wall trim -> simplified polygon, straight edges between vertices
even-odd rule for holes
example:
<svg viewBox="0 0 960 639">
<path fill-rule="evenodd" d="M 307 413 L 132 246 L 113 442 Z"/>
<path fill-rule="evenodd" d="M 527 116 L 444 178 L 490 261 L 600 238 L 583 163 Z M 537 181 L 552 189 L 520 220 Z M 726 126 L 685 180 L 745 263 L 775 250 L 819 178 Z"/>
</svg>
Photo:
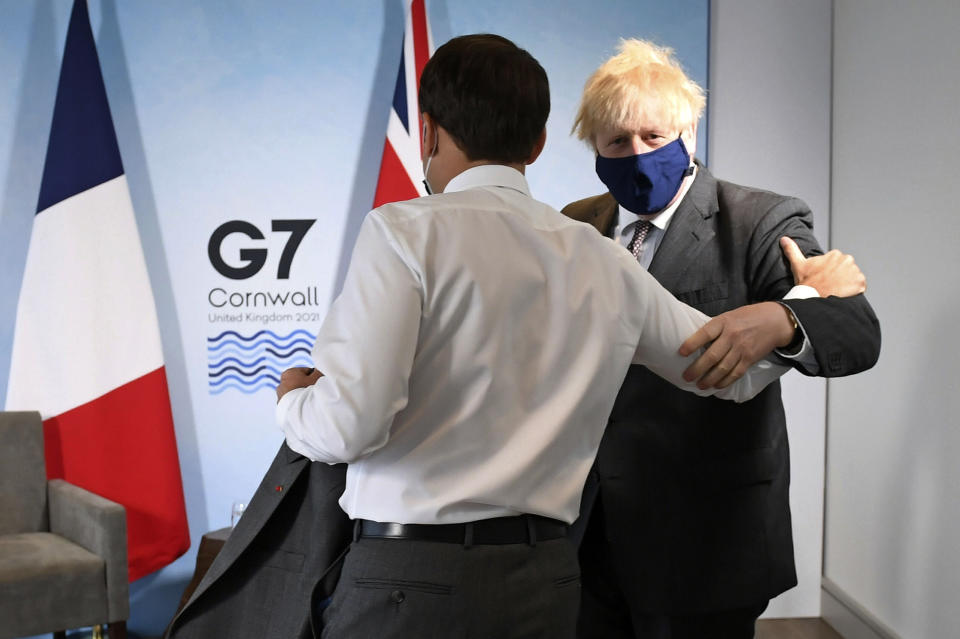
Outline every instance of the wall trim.
<svg viewBox="0 0 960 639">
<path fill-rule="evenodd" d="M 841 635 L 846 639 L 903 639 L 860 604 L 828 577 L 823 575 L 821 585 L 821 617 Z"/>
</svg>

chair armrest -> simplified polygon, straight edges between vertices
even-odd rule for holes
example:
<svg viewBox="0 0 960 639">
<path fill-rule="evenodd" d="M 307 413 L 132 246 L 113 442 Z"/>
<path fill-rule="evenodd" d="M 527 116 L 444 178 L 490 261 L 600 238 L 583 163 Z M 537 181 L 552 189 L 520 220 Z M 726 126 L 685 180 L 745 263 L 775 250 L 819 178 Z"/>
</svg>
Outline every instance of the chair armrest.
<svg viewBox="0 0 960 639">
<path fill-rule="evenodd" d="M 110 622 L 125 621 L 129 616 L 127 540 L 125 509 L 120 505 L 61 479 L 48 480 L 48 495 L 51 532 L 67 539 L 105 559 L 108 613 Z"/>
</svg>

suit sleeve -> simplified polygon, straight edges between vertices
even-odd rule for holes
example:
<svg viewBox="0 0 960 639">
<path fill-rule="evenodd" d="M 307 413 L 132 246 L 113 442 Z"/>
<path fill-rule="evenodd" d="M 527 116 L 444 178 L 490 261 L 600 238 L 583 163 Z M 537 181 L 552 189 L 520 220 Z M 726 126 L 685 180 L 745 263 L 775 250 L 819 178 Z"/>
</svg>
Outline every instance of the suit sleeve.
<svg viewBox="0 0 960 639">
<path fill-rule="evenodd" d="M 811 370 L 801 362 L 783 359 L 786 364 L 793 366 L 803 374 L 827 377 L 835 377 L 853 374 L 871 368 L 879 358 L 880 340 L 879 323 L 873 310 L 863 295 L 848 298 L 835 297 L 785 301 L 802 325 L 813 348 L 818 370 Z M 784 198 L 777 202 L 758 219 L 751 235 L 747 264 L 751 301 L 779 301 L 793 285 L 793 277 L 788 263 L 779 246 L 779 237 L 790 236 L 807 257 L 824 254 L 813 234 L 812 214 L 803 202 L 794 198 Z"/>
<path fill-rule="evenodd" d="M 803 325 L 812 342 L 819 369 L 818 375 L 825 377 L 840 377 L 864 371 L 875 365 L 879 358 L 881 339 L 879 322 L 871 306 L 862 294 L 848 298 L 831 297 L 790 300 L 785 302 Z M 810 374 L 800 366 L 800 373 Z"/>
</svg>

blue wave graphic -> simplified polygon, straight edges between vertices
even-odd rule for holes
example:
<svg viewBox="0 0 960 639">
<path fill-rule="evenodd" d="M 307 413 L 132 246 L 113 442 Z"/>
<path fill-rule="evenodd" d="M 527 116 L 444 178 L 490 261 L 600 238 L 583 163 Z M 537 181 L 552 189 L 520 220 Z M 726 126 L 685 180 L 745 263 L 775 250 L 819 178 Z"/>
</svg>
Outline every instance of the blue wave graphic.
<svg viewBox="0 0 960 639">
<path fill-rule="evenodd" d="M 228 348 L 221 351 L 214 352 L 208 349 L 208 361 L 218 358 L 224 358 L 228 356 L 234 356 L 243 359 L 248 358 L 252 356 L 256 356 L 258 353 L 243 352 L 234 348 Z M 309 353 L 312 347 L 304 346 L 306 345 L 297 347 L 304 352 Z M 275 350 L 271 347 L 271 352 L 278 353 L 282 351 Z M 263 348 L 261 348 L 261 352 L 265 352 Z"/>
<path fill-rule="evenodd" d="M 209 372 L 208 376 L 212 379 L 220 376 L 231 371 L 239 373 L 242 376 L 252 376 L 262 372 L 267 371 L 272 373 L 279 378 L 283 371 L 271 366 L 263 365 L 249 371 L 244 370 L 236 366 L 228 366 L 216 372 Z"/>
<path fill-rule="evenodd" d="M 243 376 L 252 376 L 265 371 L 273 372 L 278 378 L 286 368 L 290 368 L 290 366 L 286 366 L 282 368 L 265 364 L 250 370 L 245 370 L 238 366 L 227 366 L 215 371 L 212 370 L 208 371 L 208 377 L 212 379 L 220 376 L 227 372 L 233 371 L 238 373 Z M 293 365 L 310 365 L 309 361 L 300 361 L 290 363 Z"/>
<path fill-rule="evenodd" d="M 275 376 L 271 374 L 263 374 L 252 380 L 246 380 L 236 375 L 230 374 L 220 379 L 210 381 L 209 385 L 212 387 L 221 385 L 228 381 L 234 381 L 244 386 L 251 386 L 262 381 L 272 381 L 275 385 L 280 383 L 279 375 Z"/>
<path fill-rule="evenodd" d="M 242 358 L 247 356 L 247 354 L 240 350 L 231 347 L 214 353 L 208 347 L 208 358 L 212 359 L 216 357 L 237 356 Z"/>
<path fill-rule="evenodd" d="M 307 348 L 312 348 L 314 341 L 311 339 L 300 338 L 287 342 L 281 342 L 268 339 L 260 340 L 248 346 L 245 346 L 235 340 L 226 340 L 215 346 L 207 346 L 208 354 L 227 347 L 231 346 L 242 351 L 253 351 L 265 345 L 287 348 L 296 344 L 304 344 Z"/>
<path fill-rule="evenodd" d="M 211 395 L 218 395 L 228 390 L 234 389 L 246 394 L 252 394 L 263 389 L 275 389 L 275 384 L 265 383 L 264 385 L 249 389 L 233 384 L 226 385 L 220 388 L 213 389 L 209 390 Z"/>
<path fill-rule="evenodd" d="M 232 357 L 228 357 L 215 362 L 208 362 L 208 371 L 218 369 L 222 366 L 229 364 L 235 364 L 242 367 L 252 367 L 266 362 L 282 369 L 289 368 L 292 364 L 304 362 L 310 363 L 310 358 L 303 356 L 296 357 L 295 362 L 285 361 L 274 357 L 264 356 L 255 360 L 249 361 Z"/>
<path fill-rule="evenodd" d="M 217 395 L 229 390 L 250 394 L 266 389 L 272 390 L 278 383 L 283 370 L 295 366 L 311 366 L 309 355 L 315 339 L 314 335 L 303 329 L 296 329 L 288 334 L 282 335 L 262 328 L 251 335 L 244 335 L 237 331 L 227 330 L 212 338 L 207 337 L 208 375 L 208 390 L 211 395 Z"/>
<path fill-rule="evenodd" d="M 233 336 L 242 341 L 251 341 L 265 334 L 273 337 L 277 340 L 281 340 L 288 339 L 295 335 L 303 335 L 310 338 L 311 340 L 316 339 L 314 335 L 303 329 L 298 329 L 285 336 L 279 335 L 267 329 L 263 329 L 250 336 L 244 336 L 237 332 L 232 330 L 225 331 L 213 338 L 207 338 L 207 342 L 215 342 L 226 336 Z"/>
<path fill-rule="evenodd" d="M 264 349 L 266 353 L 270 353 L 277 357 L 284 359 L 290 358 L 296 353 L 300 352 L 309 354 L 311 351 L 311 349 L 304 347 L 298 347 L 286 353 L 280 353 L 272 349 L 268 348 Z"/>
<path fill-rule="evenodd" d="M 263 352 L 269 353 L 277 357 L 282 359 L 286 359 L 290 357 L 295 353 L 301 352 L 309 354 L 312 350 L 303 345 L 286 352 L 279 352 L 271 348 L 264 348 L 260 350 Z M 208 357 L 214 357 L 222 355 L 221 353 L 208 353 Z M 240 353 L 235 353 L 238 355 L 243 356 L 246 354 Z M 249 355 L 256 355 L 256 353 L 252 353 Z"/>
</svg>

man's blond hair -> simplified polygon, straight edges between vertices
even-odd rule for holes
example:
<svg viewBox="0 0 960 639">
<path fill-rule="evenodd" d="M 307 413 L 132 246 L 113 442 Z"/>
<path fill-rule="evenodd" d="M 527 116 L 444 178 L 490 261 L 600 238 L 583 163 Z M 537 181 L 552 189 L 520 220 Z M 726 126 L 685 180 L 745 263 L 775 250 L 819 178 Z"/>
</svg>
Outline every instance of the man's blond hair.
<svg viewBox="0 0 960 639">
<path fill-rule="evenodd" d="M 579 109 L 572 130 L 579 138 L 592 145 L 599 130 L 610 127 L 637 129 L 640 122 L 655 122 L 672 131 L 681 131 L 696 124 L 703 112 L 706 102 L 704 91 L 698 84 L 688 78 L 670 48 L 658 46 L 643 40 L 627 39 L 621 41 L 619 52 L 598 68 L 586 82 Z"/>
</svg>

